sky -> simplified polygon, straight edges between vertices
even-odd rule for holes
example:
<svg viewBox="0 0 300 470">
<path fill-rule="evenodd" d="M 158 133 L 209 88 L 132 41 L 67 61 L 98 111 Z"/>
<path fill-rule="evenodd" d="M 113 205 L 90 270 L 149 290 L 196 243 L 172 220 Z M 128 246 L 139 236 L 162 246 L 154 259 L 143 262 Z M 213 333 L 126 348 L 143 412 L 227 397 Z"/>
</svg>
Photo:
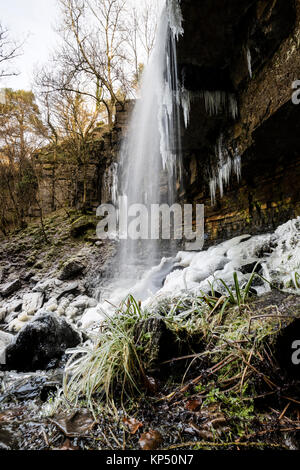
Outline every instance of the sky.
<svg viewBox="0 0 300 470">
<path fill-rule="evenodd" d="M 25 42 L 22 48 L 22 55 L 15 60 L 15 67 L 18 71 L 19 75 L 15 77 L 10 77 L 1 79 L 0 84 L 0 88 L 10 87 L 8 88 L 31 90 L 33 82 L 34 71 L 38 66 L 47 62 L 52 52 L 60 39 L 54 29 L 60 22 L 60 13 L 57 0 L 0 0 L 0 20 L 3 25 L 10 30 L 11 37 L 18 41 Z M 127 0 L 137 6 L 141 5 L 141 0 Z"/>
<path fill-rule="evenodd" d="M 4 26 L 10 30 L 11 37 L 18 41 L 25 42 L 22 48 L 23 54 L 15 60 L 14 65 L 20 74 L 16 77 L 5 78 L 0 81 L 0 88 L 8 87 L 16 89 L 31 89 L 31 85 L 33 81 L 34 70 L 38 65 L 46 62 L 59 39 L 57 34 L 53 30 L 53 26 L 58 23 L 59 13 L 56 0 L 0 0 L 0 20 Z"/>
</svg>

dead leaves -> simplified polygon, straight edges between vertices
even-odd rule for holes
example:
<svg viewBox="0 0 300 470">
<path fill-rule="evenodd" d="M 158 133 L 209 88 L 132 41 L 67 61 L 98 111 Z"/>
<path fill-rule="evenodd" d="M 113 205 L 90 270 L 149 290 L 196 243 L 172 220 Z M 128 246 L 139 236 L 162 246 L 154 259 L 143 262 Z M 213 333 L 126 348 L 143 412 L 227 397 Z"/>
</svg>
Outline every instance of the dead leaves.
<svg viewBox="0 0 300 470">
<path fill-rule="evenodd" d="M 60 448 L 55 448 L 52 450 L 67 451 L 78 451 L 79 449 L 79 447 L 73 446 L 73 445 L 69 439 L 66 439 L 65 441 Z"/>
<path fill-rule="evenodd" d="M 139 443 L 142 450 L 155 450 L 159 447 L 163 440 L 161 435 L 158 431 L 154 430 L 151 430 L 147 432 L 142 434 L 139 440 Z"/>
<path fill-rule="evenodd" d="M 95 424 L 95 421 L 91 413 L 87 410 L 82 410 L 66 414 L 62 414 L 57 416 L 50 420 L 54 424 L 58 427 L 61 432 L 67 437 L 73 438 L 76 437 L 82 437 L 86 435 L 91 431 Z"/>
<path fill-rule="evenodd" d="M 187 410 L 194 412 L 194 411 L 198 411 L 202 404 L 202 399 L 195 398 L 197 399 L 192 399 L 187 401 L 185 406 Z"/>
<path fill-rule="evenodd" d="M 158 448 L 162 442 L 162 437 L 159 431 L 155 430 L 150 430 L 142 434 L 139 440 L 139 444 L 142 450 L 154 450 Z M 134 418 L 123 418 L 123 423 L 128 429 L 131 435 L 135 435 L 139 429 L 143 427 L 143 423 L 139 421 Z"/>
<path fill-rule="evenodd" d="M 136 433 L 143 425 L 144 424 L 138 421 L 134 418 L 123 418 L 123 423 L 128 427 L 129 431 L 132 435 L 136 434 Z"/>
</svg>

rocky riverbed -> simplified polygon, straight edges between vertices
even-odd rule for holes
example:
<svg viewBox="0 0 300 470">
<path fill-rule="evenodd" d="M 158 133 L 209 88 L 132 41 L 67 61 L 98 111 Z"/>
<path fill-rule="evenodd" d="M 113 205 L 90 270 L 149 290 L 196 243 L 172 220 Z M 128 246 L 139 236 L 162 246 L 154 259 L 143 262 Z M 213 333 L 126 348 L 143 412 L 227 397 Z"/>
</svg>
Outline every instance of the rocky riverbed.
<svg viewBox="0 0 300 470">
<path fill-rule="evenodd" d="M 141 304 L 130 299 L 118 312 L 120 324 L 127 328 L 128 342 L 133 341 L 142 365 L 137 378 L 139 393 L 122 404 L 121 382 L 115 381 L 116 393 L 109 411 L 98 390 L 92 403 L 81 389 L 74 403 L 72 392 L 69 396 L 63 379 L 68 358 L 66 352 L 71 348 L 84 357 L 106 344 L 106 338 L 113 334 L 115 326 L 107 325 L 99 313 L 103 307 L 103 299 L 99 300 L 99 288 L 104 276 L 109 276 L 111 263 L 116 253 L 116 243 L 97 240 L 94 235 L 96 220 L 92 215 L 58 212 L 45 221 L 46 235 L 37 223 L 1 242 L 0 263 L 1 282 L 0 323 L 1 366 L 0 411 L 0 446 L 4 449 L 63 449 L 206 448 L 298 448 L 300 390 L 298 369 L 291 366 L 285 354 L 286 342 L 296 338 L 299 327 L 299 220 L 288 223 L 274 233 L 257 237 L 243 236 L 197 254 L 180 253 L 170 264 L 169 272 L 157 287 L 152 298 Z M 256 275 L 243 302 L 238 302 L 238 292 L 232 275 L 235 271 L 241 287 Z M 163 260 L 162 267 L 148 273 L 131 289 L 137 293 L 148 280 L 166 265 Z M 223 279 L 225 284 L 212 287 L 211 281 L 213 276 Z M 108 356 L 114 364 L 115 350 L 108 350 Z M 93 318 L 84 329 L 83 317 Z M 231 303 L 228 290 L 232 289 L 235 302 Z M 288 329 L 292 322 L 293 337 Z M 233 357 L 232 367 L 226 360 Z"/>
</svg>

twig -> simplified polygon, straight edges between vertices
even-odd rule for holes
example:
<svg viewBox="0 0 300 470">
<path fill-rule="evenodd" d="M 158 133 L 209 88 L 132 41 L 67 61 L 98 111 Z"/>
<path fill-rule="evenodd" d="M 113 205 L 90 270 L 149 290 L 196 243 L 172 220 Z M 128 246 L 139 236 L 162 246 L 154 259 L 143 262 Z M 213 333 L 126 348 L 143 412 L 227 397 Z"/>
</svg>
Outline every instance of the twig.
<svg viewBox="0 0 300 470">
<path fill-rule="evenodd" d="M 283 419 L 283 418 L 291 403 L 290 401 L 289 401 L 282 412 L 279 417 L 279 421 Z"/>
<path fill-rule="evenodd" d="M 242 393 L 242 390 L 245 377 L 248 369 L 248 365 L 246 365 L 244 369 L 241 381 L 240 388 L 240 393 Z M 250 352 L 248 359 L 248 363 L 250 364 L 253 354 L 254 350 L 254 347 L 253 347 Z"/>
<path fill-rule="evenodd" d="M 180 448 L 187 447 L 193 447 L 197 446 L 208 447 L 227 447 L 233 446 L 256 447 L 281 447 L 281 445 L 279 444 L 271 444 L 255 442 L 236 442 L 238 441 L 232 442 L 220 443 L 201 441 L 191 441 L 186 443 L 176 444 L 171 446 L 167 448 L 161 449 L 164 451 Z"/>
</svg>

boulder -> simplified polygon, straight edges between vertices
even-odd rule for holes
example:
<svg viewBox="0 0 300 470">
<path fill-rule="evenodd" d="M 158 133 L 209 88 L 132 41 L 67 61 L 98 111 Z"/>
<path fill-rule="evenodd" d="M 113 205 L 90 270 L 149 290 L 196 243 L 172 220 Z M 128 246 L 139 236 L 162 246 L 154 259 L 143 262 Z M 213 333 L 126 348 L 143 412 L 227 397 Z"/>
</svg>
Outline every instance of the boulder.
<svg viewBox="0 0 300 470">
<path fill-rule="evenodd" d="M 21 283 L 19 279 L 16 279 L 16 280 L 9 282 L 1 286 L 0 290 L 0 294 L 4 297 L 8 297 L 18 291 L 21 287 Z"/>
<path fill-rule="evenodd" d="M 97 306 L 98 302 L 94 299 L 90 297 L 84 295 L 76 297 L 71 304 L 71 306 L 80 310 L 82 309 L 93 308 Z"/>
<path fill-rule="evenodd" d="M 26 324 L 15 338 L 12 344 L 6 348 L 6 370 L 15 370 L 25 372 L 30 371 L 34 371 L 47 368 L 50 362 L 53 366 L 55 360 L 59 360 L 66 350 L 66 349 L 77 346 L 81 341 L 81 336 L 67 321 L 59 317 L 54 314 L 45 312 L 31 322 Z"/>
<path fill-rule="evenodd" d="M 58 276 L 59 280 L 63 281 L 73 279 L 81 275 L 85 269 L 86 267 L 80 260 L 76 259 L 71 259 L 66 262 L 62 268 Z"/>
<path fill-rule="evenodd" d="M 14 336 L 8 333 L 7 333 L 0 331 L 0 364 L 5 364 L 6 360 L 6 356 L 5 352 L 8 345 L 9 345 L 13 342 Z"/>
<path fill-rule="evenodd" d="M 75 221 L 73 223 L 71 227 L 71 236 L 75 237 L 76 238 L 81 236 L 85 234 L 88 230 L 95 229 L 97 224 L 95 218 L 87 216 L 83 216 L 81 217 Z"/>
<path fill-rule="evenodd" d="M 78 293 L 79 289 L 79 285 L 78 282 L 74 281 L 73 282 L 65 283 L 63 284 L 57 293 L 56 297 L 58 301 L 59 300 L 64 297 L 69 295 Z"/>
<path fill-rule="evenodd" d="M 22 308 L 23 312 L 29 315 L 33 315 L 42 307 L 43 303 L 44 297 L 43 293 L 35 292 L 37 293 L 29 293 L 24 295 L 23 298 L 23 306 Z"/>
<path fill-rule="evenodd" d="M 47 279 L 43 281 L 38 282 L 38 284 L 33 288 L 33 292 L 37 292 L 46 294 L 44 295 L 48 297 L 49 297 L 50 293 L 54 290 L 61 286 L 63 282 L 55 278 L 50 278 L 52 279 Z"/>
<path fill-rule="evenodd" d="M 253 271 L 258 274 L 262 274 L 263 270 L 261 263 L 253 262 L 252 263 L 246 264 L 242 266 L 241 267 L 239 270 L 242 274 L 252 274 L 253 272 Z"/>
</svg>

